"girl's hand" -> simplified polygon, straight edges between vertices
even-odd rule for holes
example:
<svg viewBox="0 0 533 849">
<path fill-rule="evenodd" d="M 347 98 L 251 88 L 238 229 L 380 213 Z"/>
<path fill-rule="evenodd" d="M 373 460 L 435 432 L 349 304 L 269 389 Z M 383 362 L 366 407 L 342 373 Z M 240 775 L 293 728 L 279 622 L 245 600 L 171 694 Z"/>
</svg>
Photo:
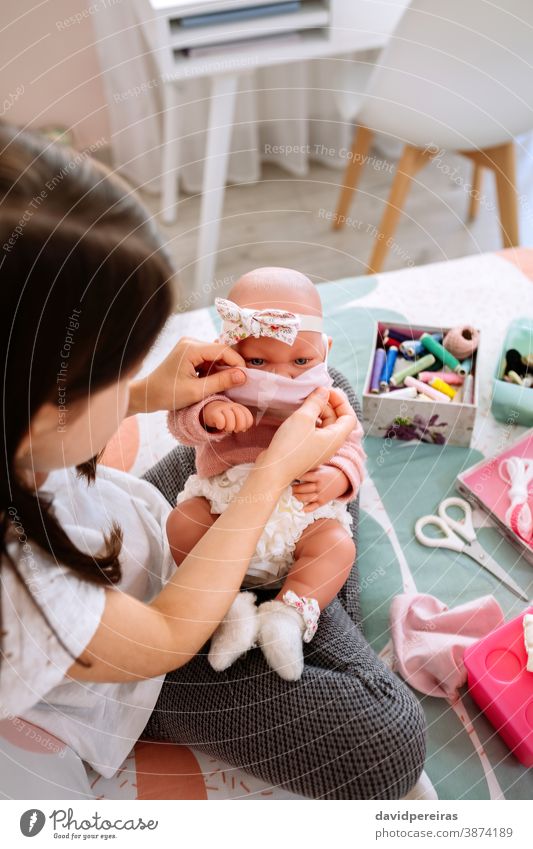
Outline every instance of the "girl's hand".
<svg viewBox="0 0 533 849">
<path fill-rule="evenodd" d="M 304 512 L 310 512 L 344 495 L 350 487 L 350 482 L 344 472 L 337 467 L 325 464 L 311 470 L 300 477 L 298 483 L 292 486 L 292 492 L 304 505 Z"/>
<path fill-rule="evenodd" d="M 304 474 L 328 461 L 337 451 L 357 424 L 356 415 L 343 393 L 338 390 L 321 388 L 311 393 L 300 408 L 282 423 L 274 435 L 269 447 L 257 458 L 256 465 L 270 472 L 280 484 L 289 485 L 293 480 L 301 478 Z"/>
<path fill-rule="evenodd" d="M 147 413 L 162 410 L 173 410 L 189 406 L 209 395 L 221 392 L 233 385 L 243 384 L 246 380 L 245 374 L 238 367 L 245 367 L 245 362 L 239 354 L 228 346 L 217 343 L 207 343 L 189 338 L 182 338 L 167 357 L 149 375 L 130 384 L 130 399 L 128 416 L 140 412 Z M 204 377 L 215 361 L 233 367 Z"/>
</svg>

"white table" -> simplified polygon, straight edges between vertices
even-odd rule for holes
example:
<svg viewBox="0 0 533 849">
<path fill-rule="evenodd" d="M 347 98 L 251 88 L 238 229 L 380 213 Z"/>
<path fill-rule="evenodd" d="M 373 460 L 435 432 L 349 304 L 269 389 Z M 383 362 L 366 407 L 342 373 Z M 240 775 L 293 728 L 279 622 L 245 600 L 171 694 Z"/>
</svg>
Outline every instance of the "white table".
<svg viewBox="0 0 533 849">
<path fill-rule="evenodd" d="M 250 70 L 357 52 L 384 46 L 409 0 L 302 0 L 300 11 L 246 23 L 248 36 L 269 35 L 269 43 L 237 48 L 231 53 L 224 47 L 219 54 L 193 57 L 183 53 L 190 47 L 213 44 L 214 27 L 188 28 L 180 26 L 180 17 L 231 8 L 259 5 L 267 0 L 234 0 L 230 2 L 215 0 L 177 0 L 136 0 L 138 16 L 161 72 L 164 85 L 163 137 L 161 174 L 162 218 L 165 223 L 173 223 L 176 214 L 179 155 L 178 137 L 179 82 L 207 76 L 211 80 L 210 101 L 195 275 L 197 285 L 212 281 L 215 268 L 235 106 L 239 77 Z M 223 37 L 234 41 L 245 34 L 245 24 L 241 22 L 222 27 Z M 281 38 L 276 45 L 271 39 L 296 29 L 301 33 L 296 44 Z"/>
</svg>

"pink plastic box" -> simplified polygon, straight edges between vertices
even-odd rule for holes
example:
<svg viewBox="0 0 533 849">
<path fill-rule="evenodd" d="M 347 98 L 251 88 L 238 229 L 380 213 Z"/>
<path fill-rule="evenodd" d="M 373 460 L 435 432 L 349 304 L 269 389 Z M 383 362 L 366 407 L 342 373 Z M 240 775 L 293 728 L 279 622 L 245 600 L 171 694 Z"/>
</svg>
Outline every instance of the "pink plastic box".
<svg viewBox="0 0 533 849">
<path fill-rule="evenodd" d="M 456 481 L 456 486 L 459 492 L 468 500 L 476 504 L 489 513 L 498 527 L 514 546 L 518 548 L 525 559 L 533 565 L 533 546 L 517 536 L 505 521 L 505 515 L 509 505 L 509 486 L 501 478 L 498 471 L 501 462 L 508 457 L 515 456 L 525 459 L 533 459 L 533 428 L 522 434 L 511 446 L 489 458 L 484 459 L 460 474 Z"/>
<path fill-rule="evenodd" d="M 528 613 L 533 614 L 533 605 L 516 618 L 498 628 L 465 651 L 464 660 L 468 675 L 468 687 L 473 698 L 517 758 L 527 767 L 533 767 L 533 672 L 527 672 L 527 654 L 524 643 L 523 616 Z"/>
</svg>

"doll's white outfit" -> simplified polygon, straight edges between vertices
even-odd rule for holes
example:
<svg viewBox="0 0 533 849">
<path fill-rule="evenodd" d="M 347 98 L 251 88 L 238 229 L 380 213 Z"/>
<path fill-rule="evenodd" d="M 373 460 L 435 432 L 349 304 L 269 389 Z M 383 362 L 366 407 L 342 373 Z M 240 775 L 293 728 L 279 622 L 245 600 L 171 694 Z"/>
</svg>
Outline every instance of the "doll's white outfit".
<svg viewBox="0 0 533 849">
<path fill-rule="evenodd" d="M 304 530 L 315 521 L 323 518 L 337 520 L 350 534 L 352 519 L 344 501 L 333 500 L 311 512 L 304 512 L 304 505 L 292 492 L 291 487 L 287 487 L 279 499 L 272 515 L 268 521 L 260 538 L 243 582 L 243 587 L 272 587 L 281 586 L 292 564 L 295 547 Z M 237 496 L 254 463 L 241 463 L 211 478 L 203 478 L 198 475 L 192 475 L 187 481 L 184 489 L 177 498 L 178 504 L 197 496 L 205 497 L 210 504 L 212 513 L 220 515 Z"/>
</svg>

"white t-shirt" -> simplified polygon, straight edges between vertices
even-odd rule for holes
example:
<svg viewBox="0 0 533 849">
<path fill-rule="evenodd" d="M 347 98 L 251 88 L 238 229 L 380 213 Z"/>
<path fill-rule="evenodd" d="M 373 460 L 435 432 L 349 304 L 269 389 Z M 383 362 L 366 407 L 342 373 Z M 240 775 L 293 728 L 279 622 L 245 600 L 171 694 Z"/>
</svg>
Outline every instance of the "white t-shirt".
<svg viewBox="0 0 533 849">
<path fill-rule="evenodd" d="M 73 660 L 54 635 L 9 566 L 1 568 L 3 645 L 5 654 L 0 665 L 0 719 L 13 715 L 20 716 L 52 733 L 65 742 L 105 777 L 112 777 L 144 729 L 160 692 L 164 676 L 144 681 L 127 683 L 88 683 L 64 678 Z M 160 591 L 175 569 L 166 536 L 165 523 L 170 507 L 159 491 L 148 482 L 114 469 L 99 467 L 96 483 L 90 485 L 71 468 L 51 472 L 40 492 L 53 499 L 53 508 L 60 524 L 78 548 L 97 554 L 102 551 L 104 534 L 115 521 L 122 527 L 123 541 L 120 558 L 123 576 L 117 587 L 140 600 L 148 602 Z M 88 583 L 23 537 L 24 518 L 21 514 L 17 528 L 18 540 L 9 543 L 8 550 L 48 618 L 75 658 L 80 655 L 97 630 L 104 609 L 105 593 L 103 586 Z"/>
</svg>

